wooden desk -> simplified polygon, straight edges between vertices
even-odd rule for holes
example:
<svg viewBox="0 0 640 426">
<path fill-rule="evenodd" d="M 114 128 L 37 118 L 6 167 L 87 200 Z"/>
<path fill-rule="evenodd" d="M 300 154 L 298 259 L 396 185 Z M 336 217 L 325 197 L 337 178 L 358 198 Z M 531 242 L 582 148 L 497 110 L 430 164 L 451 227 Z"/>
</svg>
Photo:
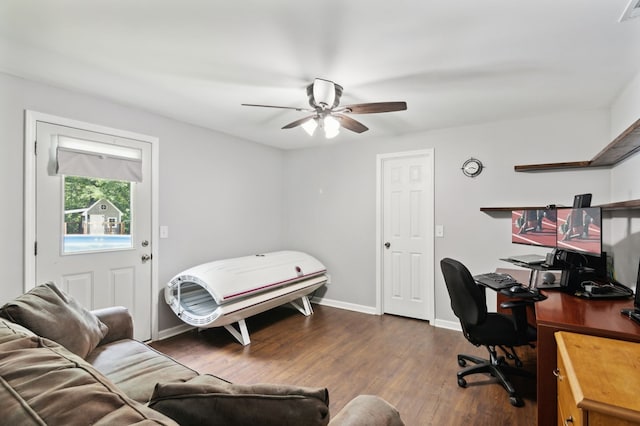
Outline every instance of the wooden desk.
<svg viewBox="0 0 640 426">
<path fill-rule="evenodd" d="M 554 335 L 555 331 L 567 331 L 584 334 L 636 342 L 640 342 L 640 325 L 621 315 L 619 311 L 623 308 L 631 308 L 633 304 L 632 300 L 591 300 L 578 298 L 558 291 L 542 291 L 548 296 L 547 300 L 535 304 L 535 309 L 537 329 L 537 403 L 538 425 L 557 425 L 557 383 L 553 371 L 557 365 L 557 347 Z M 611 357 L 615 359 L 615 353 Z"/>
</svg>

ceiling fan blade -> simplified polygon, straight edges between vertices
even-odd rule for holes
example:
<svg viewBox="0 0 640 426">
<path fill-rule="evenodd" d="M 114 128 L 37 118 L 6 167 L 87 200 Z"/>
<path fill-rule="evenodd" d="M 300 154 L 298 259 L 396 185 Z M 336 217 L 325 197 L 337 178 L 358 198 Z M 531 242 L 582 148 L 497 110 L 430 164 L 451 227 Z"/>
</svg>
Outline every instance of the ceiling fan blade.
<svg viewBox="0 0 640 426">
<path fill-rule="evenodd" d="M 337 113 L 333 113 L 332 115 L 340 120 L 340 125 L 344 128 L 352 131 L 357 133 L 361 133 L 368 130 L 366 126 L 359 122 L 345 115 Z"/>
<path fill-rule="evenodd" d="M 282 127 L 282 129 L 288 129 L 296 127 L 303 124 L 307 121 L 314 118 L 317 115 L 311 115 L 306 117 L 305 117 L 292 122 Z"/>
<path fill-rule="evenodd" d="M 340 111 L 356 114 L 362 114 L 379 113 L 399 111 L 408 109 L 406 102 L 380 102 L 378 103 L 367 103 L 348 105 L 341 107 Z"/>
<path fill-rule="evenodd" d="M 253 104 L 249 104 L 243 103 L 242 106 L 259 107 L 270 108 L 285 109 L 289 109 L 297 111 L 313 111 L 312 109 L 306 108 L 296 107 L 276 106 L 271 105 Z"/>
</svg>

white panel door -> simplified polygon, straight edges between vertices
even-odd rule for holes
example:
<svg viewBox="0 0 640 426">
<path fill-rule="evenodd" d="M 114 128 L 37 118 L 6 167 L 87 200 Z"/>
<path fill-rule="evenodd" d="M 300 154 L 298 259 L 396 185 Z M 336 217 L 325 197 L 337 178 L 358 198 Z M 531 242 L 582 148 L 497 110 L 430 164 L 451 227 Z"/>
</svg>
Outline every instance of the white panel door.
<svg viewBox="0 0 640 426">
<path fill-rule="evenodd" d="M 151 208 L 151 144 L 152 143 L 37 121 L 36 129 L 37 143 L 36 168 L 36 283 L 53 281 L 89 309 L 120 305 L 128 308 L 134 319 L 134 334 L 137 339 L 146 340 L 151 338 L 152 291 L 151 232 L 152 221 Z M 142 156 L 142 182 L 103 180 L 104 185 L 119 184 L 128 190 L 129 201 L 121 202 L 118 209 L 101 194 L 98 187 L 91 201 L 71 209 L 65 205 L 73 191 L 81 192 L 72 184 L 76 178 L 56 174 L 56 147 L 61 136 L 94 143 L 113 145 L 140 152 Z M 79 180 L 95 180 L 90 176 Z M 100 208 L 108 215 L 100 214 Z"/>
<path fill-rule="evenodd" d="M 387 313 L 428 320 L 433 317 L 433 205 L 433 160 L 431 152 L 411 155 L 405 155 L 382 159 L 382 242 L 382 265 L 383 311 Z"/>
</svg>

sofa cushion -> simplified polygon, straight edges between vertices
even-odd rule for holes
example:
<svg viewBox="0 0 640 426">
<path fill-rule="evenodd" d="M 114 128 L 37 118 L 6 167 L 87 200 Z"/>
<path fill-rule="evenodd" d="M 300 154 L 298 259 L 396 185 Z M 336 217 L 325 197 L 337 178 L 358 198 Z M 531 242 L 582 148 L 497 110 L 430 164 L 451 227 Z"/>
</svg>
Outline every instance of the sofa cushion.
<svg viewBox="0 0 640 426">
<path fill-rule="evenodd" d="M 155 384 L 159 382 L 186 381 L 198 375 L 198 373 L 179 363 L 168 356 L 159 352 L 145 344 L 134 340 L 125 339 L 99 346 L 85 359 L 114 383 L 122 391 L 129 397 L 139 402 L 147 403 L 152 395 Z"/>
<path fill-rule="evenodd" d="M 50 425 L 48 426 L 87 424 L 101 425 L 128 424 L 151 424 L 176 425 L 171 419 L 147 407 L 128 398 L 88 363 L 55 342 L 36 336 L 28 337 L 24 336 L 0 344 L 0 423 L 15 425 Z"/>
<path fill-rule="evenodd" d="M 25 327 L 2 318 L 0 318 L 0 344 L 25 337 L 34 337 L 37 335 Z"/>
<path fill-rule="evenodd" d="M 70 296 L 61 291 L 54 283 L 45 283 L 20 296 L 15 300 L 4 305 L 0 311 L 1 315 L 10 320 L 28 328 L 37 334 L 59 343 L 72 352 L 84 358 L 89 353 L 93 350 L 107 333 L 108 329 L 95 315 L 85 309 Z"/>
<path fill-rule="evenodd" d="M 232 426 L 259 424 L 265 426 L 327 425 L 330 420 L 328 391 L 324 388 L 313 388 L 266 384 L 246 385 L 232 384 L 211 375 L 202 375 L 183 383 L 158 383 L 149 404 L 150 407 L 172 418 L 182 425 L 198 425 L 202 424 Z"/>
<path fill-rule="evenodd" d="M 353 426 L 367 426 L 372 425 L 383 426 L 405 426 L 401 418 L 399 413 L 395 407 L 380 397 L 372 395 L 359 395 L 348 403 L 337 415 L 331 422 L 331 426 L 340 426 L 344 425 Z"/>
</svg>

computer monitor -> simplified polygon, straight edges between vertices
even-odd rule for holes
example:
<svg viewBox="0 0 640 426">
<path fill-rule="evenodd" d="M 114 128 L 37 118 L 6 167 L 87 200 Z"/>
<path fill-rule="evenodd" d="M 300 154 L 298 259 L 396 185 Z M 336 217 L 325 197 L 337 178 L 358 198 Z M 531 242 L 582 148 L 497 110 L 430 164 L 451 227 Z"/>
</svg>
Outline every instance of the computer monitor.
<svg viewBox="0 0 640 426">
<path fill-rule="evenodd" d="M 556 209 L 526 209 L 524 210 L 516 210 L 512 211 L 512 243 L 554 248 L 556 247 Z"/>
<path fill-rule="evenodd" d="M 557 234 L 556 247 L 561 250 L 595 256 L 601 256 L 602 252 L 602 237 L 601 230 L 602 226 L 601 211 L 600 207 L 590 207 L 586 208 L 557 208 Z"/>
</svg>

